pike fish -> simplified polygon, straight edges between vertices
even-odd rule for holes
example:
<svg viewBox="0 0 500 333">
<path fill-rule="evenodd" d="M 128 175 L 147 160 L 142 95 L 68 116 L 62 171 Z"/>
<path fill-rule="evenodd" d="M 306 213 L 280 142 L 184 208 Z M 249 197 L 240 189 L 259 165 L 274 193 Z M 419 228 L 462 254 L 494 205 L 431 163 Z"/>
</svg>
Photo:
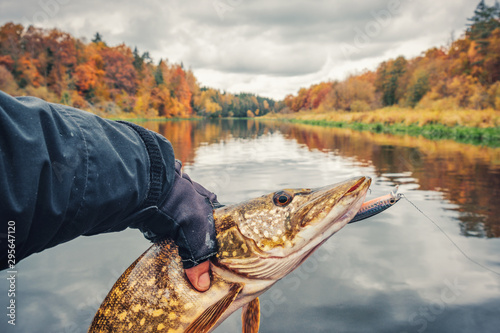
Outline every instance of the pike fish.
<svg viewBox="0 0 500 333">
<path fill-rule="evenodd" d="M 211 332 L 235 310 L 242 308 L 243 333 L 257 333 L 259 329 L 260 313 L 258 297 L 279 280 L 295 269 L 322 244 L 354 218 L 362 206 L 371 182 L 370 177 L 360 177 L 317 189 L 286 189 L 240 203 L 216 209 L 214 215 L 218 247 L 218 253 L 210 262 L 212 276 L 210 289 L 202 293 L 193 288 L 185 275 L 176 245 L 170 239 L 154 244 L 125 271 L 112 288 L 95 315 L 89 332 L 193 332 L 200 333 Z"/>
</svg>

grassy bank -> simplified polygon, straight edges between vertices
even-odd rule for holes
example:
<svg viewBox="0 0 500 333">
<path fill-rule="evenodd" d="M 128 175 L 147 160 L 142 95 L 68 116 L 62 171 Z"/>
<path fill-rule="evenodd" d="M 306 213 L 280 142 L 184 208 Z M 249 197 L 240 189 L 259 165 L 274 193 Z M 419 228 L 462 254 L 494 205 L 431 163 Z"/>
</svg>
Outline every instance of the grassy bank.
<svg viewBox="0 0 500 333">
<path fill-rule="evenodd" d="M 435 140 L 440 139 L 450 139 L 459 142 L 492 147 L 500 147 L 500 128 L 481 128 L 460 126 L 450 127 L 439 124 L 423 125 L 425 126 L 396 124 L 344 122 L 320 120 L 310 120 L 292 119 L 288 118 L 283 120 L 289 122 L 331 127 L 346 128 L 362 131 L 369 131 L 377 133 L 396 134 L 406 134 L 414 136 L 422 136 L 426 138 Z"/>
<path fill-rule="evenodd" d="M 127 121 L 137 123 L 155 121 L 163 122 L 164 121 L 174 121 L 195 120 L 200 120 L 205 118 L 199 117 L 192 117 L 188 118 L 174 117 L 170 118 L 166 117 L 153 117 L 149 118 L 141 117 L 129 117 L 117 116 L 119 117 L 113 116 L 115 117 L 106 117 L 106 119 L 117 121 Z"/>
<path fill-rule="evenodd" d="M 429 139 L 450 139 L 458 142 L 495 147 L 500 147 L 500 111 L 490 110 L 453 110 L 447 111 L 419 110 L 395 108 L 388 108 L 374 111 L 353 113 L 354 112 L 302 112 L 284 115 L 273 115 L 265 116 L 266 119 L 278 119 L 290 122 L 331 127 L 348 128 L 356 130 L 393 134 L 405 134 L 415 136 L 422 136 Z"/>
</svg>

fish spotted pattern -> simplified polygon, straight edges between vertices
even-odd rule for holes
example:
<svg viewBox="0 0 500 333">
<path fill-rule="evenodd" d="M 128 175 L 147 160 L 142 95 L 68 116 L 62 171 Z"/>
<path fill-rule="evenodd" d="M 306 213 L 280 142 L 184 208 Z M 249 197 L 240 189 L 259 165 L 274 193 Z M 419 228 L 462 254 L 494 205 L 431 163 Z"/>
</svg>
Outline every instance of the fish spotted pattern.
<svg viewBox="0 0 500 333">
<path fill-rule="evenodd" d="M 325 241 L 352 220 L 362 204 L 372 180 L 367 177 L 362 177 L 317 189 L 286 189 L 233 205 L 220 208 L 213 212 L 217 234 L 218 252 L 215 258 L 211 259 L 212 282 L 209 290 L 202 293 L 193 288 L 185 275 L 176 245 L 170 239 L 154 244 L 125 271 L 115 284 L 96 313 L 89 332 L 192 332 L 203 333 L 212 331 L 235 310 L 242 308 L 243 333 L 257 333 L 259 329 L 260 313 L 258 297 L 280 279 L 295 269 Z"/>
</svg>

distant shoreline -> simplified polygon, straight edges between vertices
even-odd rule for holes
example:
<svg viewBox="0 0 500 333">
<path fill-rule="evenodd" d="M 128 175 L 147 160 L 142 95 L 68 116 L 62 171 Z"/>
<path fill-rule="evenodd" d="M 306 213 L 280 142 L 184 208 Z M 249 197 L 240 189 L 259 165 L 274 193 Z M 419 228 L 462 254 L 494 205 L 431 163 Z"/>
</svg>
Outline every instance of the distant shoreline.
<svg viewBox="0 0 500 333">
<path fill-rule="evenodd" d="M 495 148 L 500 147 L 500 111 L 494 110 L 452 110 L 442 111 L 407 109 L 392 107 L 373 111 L 357 112 L 314 112 L 308 111 L 286 114 L 269 114 L 259 119 L 279 120 L 288 122 L 328 127 L 347 128 L 362 131 L 367 131 L 378 133 L 420 136 L 433 140 L 450 139 L 458 142 L 491 147 Z"/>
<path fill-rule="evenodd" d="M 500 111 L 492 110 L 452 110 L 442 111 L 405 109 L 392 107 L 372 111 L 358 112 L 339 112 L 335 111 L 323 112 L 304 111 L 295 113 L 283 114 L 276 113 L 254 118 L 244 118 L 238 117 L 222 119 L 240 119 L 273 120 L 294 123 L 327 127 L 344 128 L 360 131 L 369 131 L 375 133 L 402 135 L 419 136 L 434 140 L 449 139 L 457 142 L 496 148 L 500 148 Z M 128 118 L 124 117 L 107 117 L 112 120 L 122 120 L 135 122 L 196 120 L 211 119 L 203 117 L 177 118 L 155 117 L 151 118 L 135 117 Z"/>
</svg>

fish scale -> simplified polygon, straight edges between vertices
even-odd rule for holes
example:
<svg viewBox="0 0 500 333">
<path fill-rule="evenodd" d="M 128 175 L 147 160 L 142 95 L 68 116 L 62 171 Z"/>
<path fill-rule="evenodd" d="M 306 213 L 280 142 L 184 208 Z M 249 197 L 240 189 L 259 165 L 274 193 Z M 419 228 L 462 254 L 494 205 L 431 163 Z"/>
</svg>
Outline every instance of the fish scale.
<svg viewBox="0 0 500 333">
<path fill-rule="evenodd" d="M 260 309 L 258 297 L 275 283 L 295 269 L 322 244 L 331 236 L 347 224 L 360 209 L 371 182 L 370 177 L 361 177 L 318 189 L 286 189 L 233 205 L 215 209 L 214 214 L 218 248 L 218 254 L 210 259 L 211 275 L 211 287 L 205 292 L 199 292 L 192 287 L 184 272 L 177 247 L 171 239 L 154 244 L 125 271 L 112 288 L 98 310 L 89 329 L 90 333 L 105 332 L 186 332 L 207 333 L 212 331 L 233 312 L 242 307 L 243 333 L 257 333 L 260 325 Z"/>
<path fill-rule="evenodd" d="M 184 332 L 195 319 L 201 315 L 204 309 L 212 305 L 214 299 L 222 299 L 234 285 L 221 278 L 217 274 L 213 274 L 211 288 L 204 297 L 199 297 L 200 293 L 193 289 L 184 275 L 177 246 L 169 239 L 152 246 L 128 268 L 118 280 L 103 302 L 93 321 L 90 332 Z"/>
</svg>

